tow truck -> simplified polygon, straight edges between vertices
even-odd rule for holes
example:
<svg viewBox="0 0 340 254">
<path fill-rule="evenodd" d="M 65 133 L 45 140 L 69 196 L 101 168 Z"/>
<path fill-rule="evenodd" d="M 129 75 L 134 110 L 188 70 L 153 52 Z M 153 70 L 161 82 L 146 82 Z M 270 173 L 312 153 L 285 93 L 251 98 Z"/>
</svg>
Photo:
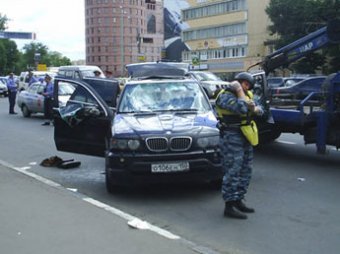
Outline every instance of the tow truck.
<svg viewBox="0 0 340 254">
<path fill-rule="evenodd" d="M 310 53 L 332 44 L 340 42 L 340 20 L 333 20 L 326 26 L 279 49 L 267 56 L 260 62 L 248 68 L 248 70 L 257 65 L 259 65 L 263 71 L 253 75 L 261 85 L 255 88 L 254 94 L 258 93 L 260 98 L 267 109 L 266 117 L 256 119 L 258 123 L 260 131 L 260 143 L 264 143 L 274 140 L 279 137 L 281 133 L 298 133 L 303 135 L 305 144 L 316 144 L 318 154 L 326 154 L 326 145 L 335 146 L 337 150 L 340 146 L 340 71 L 328 76 L 322 86 L 321 91 L 314 91 L 310 93 L 302 99 L 277 102 L 272 99 L 266 84 L 266 78 L 270 72 L 280 67 L 285 67 Z M 262 90 L 257 93 L 256 89 Z"/>
</svg>

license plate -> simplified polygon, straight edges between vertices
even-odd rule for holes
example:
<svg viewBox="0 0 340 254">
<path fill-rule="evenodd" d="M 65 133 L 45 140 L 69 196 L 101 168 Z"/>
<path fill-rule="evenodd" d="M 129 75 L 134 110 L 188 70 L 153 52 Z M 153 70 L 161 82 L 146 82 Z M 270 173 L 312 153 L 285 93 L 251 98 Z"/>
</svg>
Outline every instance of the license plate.
<svg viewBox="0 0 340 254">
<path fill-rule="evenodd" d="M 179 172 L 188 171 L 189 169 L 189 162 L 177 162 L 175 163 L 166 163 L 152 164 L 151 167 L 151 172 L 154 173 L 162 173 Z"/>
</svg>

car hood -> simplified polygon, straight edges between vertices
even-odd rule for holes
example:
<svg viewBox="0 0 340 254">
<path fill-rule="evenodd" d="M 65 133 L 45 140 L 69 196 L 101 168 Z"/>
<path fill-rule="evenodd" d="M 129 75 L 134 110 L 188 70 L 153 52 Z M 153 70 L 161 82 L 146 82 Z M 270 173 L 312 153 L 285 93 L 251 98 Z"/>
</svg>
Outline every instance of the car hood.
<svg viewBox="0 0 340 254">
<path fill-rule="evenodd" d="M 114 135 L 129 134 L 143 135 L 144 134 L 169 134 L 179 132 L 186 133 L 186 132 L 190 135 L 195 135 L 201 132 L 208 130 L 214 129 L 214 131 L 218 132 L 218 129 L 216 127 L 217 122 L 216 118 L 212 112 L 204 113 L 180 113 L 167 113 L 147 114 L 149 115 L 141 114 L 117 114 L 114 119 L 112 130 Z"/>
</svg>

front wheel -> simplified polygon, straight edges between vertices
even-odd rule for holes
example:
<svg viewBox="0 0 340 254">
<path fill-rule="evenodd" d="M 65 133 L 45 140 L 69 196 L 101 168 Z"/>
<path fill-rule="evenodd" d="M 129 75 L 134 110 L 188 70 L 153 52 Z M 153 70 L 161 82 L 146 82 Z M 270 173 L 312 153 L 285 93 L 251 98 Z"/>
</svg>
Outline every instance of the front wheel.
<svg viewBox="0 0 340 254">
<path fill-rule="evenodd" d="M 26 117 L 30 117 L 31 113 L 27 107 L 26 105 L 22 105 L 21 109 L 22 111 L 23 116 Z"/>
<path fill-rule="evenodd" d="M 112 177 L 106 168 L 105 173 L 105 175 L 106 189 L 108 193 L 112 194 L 117 193 L 120 189 L 118 185 L 114 184 L 113 180 L 112 182 Z"/>
</svg>

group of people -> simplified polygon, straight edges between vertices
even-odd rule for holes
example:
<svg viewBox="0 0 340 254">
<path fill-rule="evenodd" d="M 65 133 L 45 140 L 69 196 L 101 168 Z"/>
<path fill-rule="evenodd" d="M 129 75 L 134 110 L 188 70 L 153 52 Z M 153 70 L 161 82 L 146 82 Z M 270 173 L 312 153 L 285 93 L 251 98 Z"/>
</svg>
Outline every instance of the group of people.
<svg viewBox="0 0 340 254">
<path fill-rule="evenodd" d="M 53 115 L 52 108 L 53 110 L 53 84 L 51 76 L 47 75 L 46 75 L 44 79 L 45 80 L 40 80 L 41 82 L 45 82 L 45 89 L 42 95 L 44 96 L 44 114 L 47 121 L 42 124 L 43 125 L 50 125 Z M 14 77 L 14 73 L 11 72 L 8 77 L 7 82 L 8 93 L 9 105 L 9 114 L 17 114 L 14 109 L 15 109 L 16 98 L 18 90 L 18 86 L 16 81 Z M 29 81 L 28 83 L 29 87 L 32 83 L 40 81 L 32 74 L 34 73 L 30 72 L 29 72 Z"/>
</svg>

